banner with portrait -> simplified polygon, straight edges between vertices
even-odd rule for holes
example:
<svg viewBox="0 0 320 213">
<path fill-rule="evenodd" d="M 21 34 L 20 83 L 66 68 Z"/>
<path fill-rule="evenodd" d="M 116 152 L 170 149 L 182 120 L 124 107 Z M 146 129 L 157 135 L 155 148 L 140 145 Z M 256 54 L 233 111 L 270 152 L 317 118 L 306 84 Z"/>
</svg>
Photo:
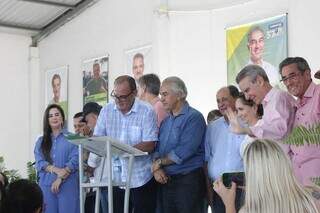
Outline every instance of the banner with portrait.
<svg viewBox="0 0 320 213">
<path fill-rule="evenodd" d="M 127 74 L 133 76 L 136 80 L 143 75 L 147 73 L 151 73 L 152 71 L 152 46 L 150 45 L 146 45 L 144 46 L 143 46 L 132 49 L 125 51 L 126 63 L 126 68 Z"/>
<path fill-rule="evenodd" d="M 57 104 L 61 106 L 64 112 L 65 116 L 65 120 L 67 121 L 68 115 L 68 66 L 62 66 L 64 67 L 60 67 L 52 69 L 48 69 L 45 73 L 45 95 L 46 93 L 45 104 L 46 106 L 50 104 Z"/>
<path fill-rule="evenodd" d="M 84 60 L 82 64 L 83 80 L 83 104 L 90 102 L 95 102 L 102 106 L 104 106 L 108 101 L 108 84 L 109 62 L 109 56 L 105 55 L 100 57 Z"/>
<path fill-rule="evenodd" d="M 286 14 L 246 24 L 231 27 L 226 29 L 227 53 L 227 70 L 228 84 L 235 84 L 235 80 L 236 76 L 243 67 L 250 64 L 256 64 L 264 68 L 272 85 L 279 85 L 280 77 L 278 66 L 281 61 L 287 57 L 288 50 L 287 41 L 287 16 Z"/>
</svg>

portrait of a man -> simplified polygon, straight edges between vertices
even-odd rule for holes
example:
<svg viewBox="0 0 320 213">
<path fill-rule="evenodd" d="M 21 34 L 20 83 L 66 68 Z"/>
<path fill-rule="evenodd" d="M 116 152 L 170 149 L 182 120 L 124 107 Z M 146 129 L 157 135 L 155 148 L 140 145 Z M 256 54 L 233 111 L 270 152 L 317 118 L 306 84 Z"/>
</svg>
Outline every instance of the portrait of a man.
<svg viewBox="0 0 320 213">
<path fill-rule="evenodd" d="M 62 66 L 64 67 L 53 68 L 55 69 L 50 69 L 46 71 L 45 80 L 46 85 L 45 86 L 46 90 L 46 94 L 45 105 L 46 106 L 50 104 L 57 104 L 61 106 L 66 116 L 67 119 L 68 115 L 68 66 Z"/>
<path fill-rule="evenodd" d="M 144 58 L 143 54 L 139 53 L 136 53 L 133 58 L 132 68 L 132 72 L 133 76 L 136 81 L 144 74 Z"/>
<path fill-rule="evenodd" d="M 108 101 L 108 64 L 109 60 L 108 56 L 103 56 L 96 58 L 90 59 L 83 61 L 82 67 L 83 81 L 82 79 L 83 91 L 83 104 L 85 104 L 89 102 L 95 102 L 102 106 L 104 106 Z"/>
<path fill-rule="evenodd" d="M 227 53 L 227 74 L 228 84 L 235 84 L 235 78 L 240 70 L 246 66 L 252 64 L 261 66 L 266 72 L 270 83 L 274 86 L 280 86 L 280 76 L 277 67 L 282 60 L 287 57 L 288 48 L 287 47 L 287 14 L 277 16 L 260 20 L 245 24 L 230 27 L 226 29 Z"/>
</svg>

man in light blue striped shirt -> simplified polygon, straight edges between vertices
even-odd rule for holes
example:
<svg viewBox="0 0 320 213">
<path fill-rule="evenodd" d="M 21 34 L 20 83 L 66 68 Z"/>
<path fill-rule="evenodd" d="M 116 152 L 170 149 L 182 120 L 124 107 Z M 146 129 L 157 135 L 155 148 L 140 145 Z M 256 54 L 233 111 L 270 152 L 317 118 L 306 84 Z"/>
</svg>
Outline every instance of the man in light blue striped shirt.
<svg viewBox="0 0 320 213">
<path fill-rule="evenodd" d="M 124 75 L 117 78 L 114 83 L 114 89 L 110 95 L 114 98 L 114 102 L 109 103 L 101 110 L 94 132 L 94 136 L 108 136 L 118 140 L 122 143 L 128 144 L 145 152 L 151 153 L 154 149 L 156 141 L 158 141 L 158 130 L 157 126 L 156 115 L 151 106 L 135 98 L 137 93 L 135 81 L 132 77 Z M 151 213 L 155 211 L 156 199 L 156 185 L 151 173 L 151 169 L 152 160 L 150 155 L 137 157 L 134 162 L 131 179 L 130 203 L 135 212 L 144 213 Z M 123 212 L 123 204 L 124 190 L 116 190 L 117 192 L 114 199 L 114 212 Z M 122 165 L 122 179 L 125 180 L 127 173 L 127 159 L 121 159 Z"/>
<path fill-rule="evenodd" d="M 235 110 L 235 104 L 236 98 L 240 95 L 238 90 L 235 86 L 231 85 L 230 86 L 221 88 L 217 93 L 216 97 L 219 110 L 223 116 L 208 125 L 205 140 L 205 159 L 207 167 L 209 181 L 208 182 L 208 200 L 213 212 L 225 212 L 225 207 L 219 195 L 214 192 L 212 188 L 212 182 L 220 178 L 223 173 L 238 171 L 243 171 L 243 163 L 239 151 L 245 135 L 236 134 L 231 132 L 229 122 L 226 115 L 228 109 Z M 241 190 L 237 190 L 236 198 L 237 210 L 241 205 Z"/>
</svg>

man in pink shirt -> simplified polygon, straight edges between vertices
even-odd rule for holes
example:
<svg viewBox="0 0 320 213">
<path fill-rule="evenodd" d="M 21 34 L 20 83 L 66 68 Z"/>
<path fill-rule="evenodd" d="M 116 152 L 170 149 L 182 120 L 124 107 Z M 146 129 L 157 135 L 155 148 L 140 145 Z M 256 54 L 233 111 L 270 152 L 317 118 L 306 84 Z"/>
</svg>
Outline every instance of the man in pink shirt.
<svg viewBox="0 0 320 213">
<path fill-rule="evenodd" d="M 297 110 L 295 115 L 294 126 L 303 126 L 308 127 L 320 123 L 320 86 L 312 82 L 310 67 L 305 59 L 300 57 L 289 57 L 282 61 L 279 66 L 280 73 L 284 84 L 292 95 L 298 98 L 296 102 L 296 106 Z M 320 147 L 315 145 L 309 145 L 305 144 L 304 146 L 298 146 L 290 145 L 290 155 L 292 160 L 294 171 L 297 177 L 303 185 L 311 185 L 311 177 L 320 177 Z"/>
<path fill-rule="evenodd" d="M 148 74 L 141 76 L 138 80 L 138 98 L 151 104 L 153 107 L 156 113 L 157 117 L 157 124 L 159 128 L 161 126 L 160 125 L 163 119 L 168 115 L 163 106 L 162 102 L 161 102 L 159 97 L 160 85 L 161 84 L 160 80 L 158 76 L 154 74 Z"/>
<path fill-rule="evenodd" d="M 262 103 L 264 111 L 260 124 L 250 127 L 241 127 L 237 119 L 232 119 L 232 131 L 241 134 L 246 134 L 258 138 L 264 138 L 279 141 L 286 137 L 291 132 L 294 120 L 294 115 L 295 111 L 294 104 L 294 100 L 292 96 L 286 92 L 272 87 L 265 71 L 259 65 L 246 65 L 238 74 L 235 81 L 238 83 L 241 90 L 244 93 L 246 98 L 254 101 L 257 105 Z M 281 144 L 285 152 L 289 150 L 287 145 Z"/>
</svg>

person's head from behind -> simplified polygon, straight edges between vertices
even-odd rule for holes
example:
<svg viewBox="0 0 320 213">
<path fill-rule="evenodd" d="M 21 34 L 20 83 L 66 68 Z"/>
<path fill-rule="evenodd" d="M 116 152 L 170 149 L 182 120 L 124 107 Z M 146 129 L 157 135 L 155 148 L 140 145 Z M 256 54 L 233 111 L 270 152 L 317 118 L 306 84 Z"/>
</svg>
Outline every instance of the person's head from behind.
<svg viewBox="0 0 320 213">
<path fill-rule="evenodd" d="M 310 193 L 306 192 L 298 182 L 294 175 L 290 161 L 280 146 L 274 141 L 263 139 L 257 139 L 246 147 L 243 158 L 245 170 L 246 182 L 246 189 L 245 204 L 244 206 L 245 212 L 252 213 L 264 213 L 274 212 L 289 213 L 294 212 L 298 213 L 303 212 L 317 212 L 313 199 Z"/>
<path fill-rule="evenodd" d="M 160 87 L 161 83 L 159 77 L 155 74 L 147 74 L 140 77 L 137 82 L 138 84 L 138 96 L 141 100 L 145 100 L 147 95 L 150 95 L 156 97 L 159 95 Z"/>
<path fill-rule="evenodd" d="M 83 117 L 81 121 L 86 123 L 87 126 L 92 130 L 93 130 L 95 126 L 99 115 L 102 108 L 100 105 L 95 102 L 87 102 L 83 107 Z"/>
<path fill-rule="evenodd" d="M 73 122 L 74 130 L 76 134 L 80 134 L 81 133 L 81 129 L 87 124 L 81 120 L 83 120 L 83 112 L 80 112 L 76 113 L 73 117 Z"/>
<path fill-rule="evenodd" d="M 60 101 L 60 97 L 61 83 L 61 78 L 59 74 L 54 74 L 51 81 L 53 92 L 54 97 L 53 98 L 54 102 L 57 103 Z"/>
<path fill-rule="evenodd" d="M 37 184 L 30 181 L 28 180 L 23 179 L 15 181 L 9 184 L 5 199 L 4 198 L 3 206 L 4 212 L 9 213 L 38 213 L 42 212 L 43 202 L 43 197 L 42 192 L 40 188 Z"/>
<path fill-rule="evenodd" d="M 208 124 L 220 118 L 221 116 L 222 118 L 222 116 L 221 112 L 217 109 L 213 109 L 215 110 L 212 110 L 208 113 L 207 118 L 207 124 Z"/>
<path fill-rule="evenodd" d="M 160 99 L 163 105 L 165 110 L 174 114 L 179 112 L 184 104 L 185 103 L 188 92 L 187 93 L 187 88 L 183 80 L 178 77 L 174 76 L 164 79 L 161 85 L 160 91 L 161 99 Z"/>
<path fill-rule="evenodd" d="M 253 101 L 257 104 L 260 104 L 268 92 L 271 90 L 272 86 L 270 85 L 268 77 L 266 73 L 263 68 L 257 65 L 248 65 L 242 69 L 238 74 L 236 78 L 236 81 L 240 88 L 240 89 L 244 94 L 247 100 L 248 99 Z"/>
<path fill-rule="evenodd" d="M 311 71 L 308 63 L 304 58 L 300 57 L 288 57 L 281 62 L 279 66 L 280 76 L 281 74 L 281 80 L 287 88 L 288 92 L 294 96 L 301 98 L 302 98 L 309 86 L 312 80 L 311 77 Z"/>
<path fill-rule="evenodd" d="M 111 94 L 111 97 L 113 97 L 115 101 L 117 107 L 122 113 L 126 113 L 130 111 L 134 103 L 137 92 L 135 80 L 131 76 L 125 75 L 116 78 L 114 82 L 114 89 Z"/>
<path fill-rule="evenodd" d="M 242 93 L 240 93 L 238 99 L 237 97 L 235 105 L 238 117 L 240 117 L 244 122 L 250 126 L 252 126 L 262 117 L 263 113 L 263 107 L 260 103 L 259 105 L 256 104 L 251 100 L 246 99 L 244 94 Z"/>
<path fill-rule="evenodd" d="M 93 78 L 97 79 L 100 78 L 100 64 L 98 62 L 94 62 L 93 67 Z"/>
<path fill-rule="evenodd" d="M 135 80 L 137 80 L 143 75 L 144 71 L 144 58 L 143 54 L 139 53 L 138 53 L 134 55 L 132 65 L 132 69 L 133 75 Z"/>
<path fill-rule="evenodd" d="M 236 99 L 239 95 L 239 91 L 238 90 L 235 86 L 231 85 L 230 85 L 226 87 L 221 87 L 223 88 L 219 89 L 216 95 L 216 99 L 219 111 L 226 119 L 227 110 L 230 109 L 233 111 L 235 111 L 235 103 Z"/>
<path fill-rule="evenodd" d="M 250 57 L 251 61 L 255 64 L 260 64 L 263 56 L 264 46 L 264 32 L 259 26 L 255 26 L 250 29 L 250 30 L 247 37 L 248 41 L 247 45 L 250 55 Z"/>
</svg>

